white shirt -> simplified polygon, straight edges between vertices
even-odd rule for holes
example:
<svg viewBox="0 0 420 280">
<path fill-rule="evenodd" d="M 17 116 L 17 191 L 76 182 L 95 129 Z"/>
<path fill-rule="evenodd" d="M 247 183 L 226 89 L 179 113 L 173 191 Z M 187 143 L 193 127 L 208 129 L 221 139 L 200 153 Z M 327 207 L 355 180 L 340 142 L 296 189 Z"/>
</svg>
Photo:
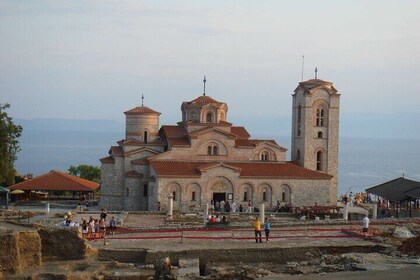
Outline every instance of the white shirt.
<svg viewBox="0 0 420 280">
<path fill-rule="evenodd" d="M 369 223 L 370 221 L 368 217 L 367 216 L 362 219 L 363 228 L 369 228 Z"/>
</svg>

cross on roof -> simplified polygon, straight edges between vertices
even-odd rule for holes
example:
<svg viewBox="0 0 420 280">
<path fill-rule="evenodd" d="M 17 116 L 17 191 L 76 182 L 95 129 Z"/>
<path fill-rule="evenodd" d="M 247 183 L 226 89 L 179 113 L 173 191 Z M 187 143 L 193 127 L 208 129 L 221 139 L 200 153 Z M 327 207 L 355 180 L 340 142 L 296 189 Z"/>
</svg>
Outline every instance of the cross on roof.
<svg viewBox="0 0 420 280">
<path fill-rule="evenodd" d="M 142 100 L 142 108 L 144 105 L 143 106 L 144 96 L 143 93 L 141 98 Z"/>
<path fill-rule="evenodd" d="M 315 70 L 315 79 L 317 79 L 317 74 L 318 70 L 316 66 L 314 72 Z"/>
<path fill-rule="evenodd" d="M 203 81 L 204 85 L 204 89 L 203 96 L 205 96 L 206 95 L 205 86 L 207 79 L 206 81 L 206 77 L 205 75 Z"/>
</svg>

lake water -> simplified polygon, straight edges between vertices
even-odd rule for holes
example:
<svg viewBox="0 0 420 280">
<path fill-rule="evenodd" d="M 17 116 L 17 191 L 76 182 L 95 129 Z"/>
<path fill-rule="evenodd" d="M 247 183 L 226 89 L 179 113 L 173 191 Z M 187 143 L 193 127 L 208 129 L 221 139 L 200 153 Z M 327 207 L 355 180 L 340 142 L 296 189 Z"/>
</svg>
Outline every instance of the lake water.
<svg viewBox="0 0 420 280">
<path fill-rule="evenodd" d="M 346 192 L 350 189 L 354 192 L 362 191 L 366 188 L 404 175 L 408 179 L 420 180 L 420 139 L 411 140 L 405 139 L 381 139 L 359 138 L 340 138 L 339 167 L 339 194 Z M 72 165 L 86 164 L 100 166 L 99 158 L 107 156 L 110 145 L 117 145 L 116 141 L 124 138 L 124 131 L 58 131 L 36 130 L 26 130 L 19 140 L 22 149 L 19 153 L 15 167 L 20 174 L 32 173 L 36 176 L 54 169 L 65 171 Z M 290 137 L 258 136 L 254 138 L 275 139 L 280 145 L 290 149 Z"/>
</svg>

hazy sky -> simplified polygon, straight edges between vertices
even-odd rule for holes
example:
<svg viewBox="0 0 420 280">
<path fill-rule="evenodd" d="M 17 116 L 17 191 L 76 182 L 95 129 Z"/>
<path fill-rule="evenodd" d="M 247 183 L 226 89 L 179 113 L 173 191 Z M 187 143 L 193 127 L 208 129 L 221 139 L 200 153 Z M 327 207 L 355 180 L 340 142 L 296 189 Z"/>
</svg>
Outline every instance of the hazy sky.
<svg viewBox="0 0 420 280">
<path fill-rule="evenodd" d="M 313 78 L 313 70 L 317 65 L 319 78 L 332 81 L 341 94 L 342 135 L 357 133 L 358 125 L 365 128 L 360 133 L 369 136 L 382 136 L 420 137 L 420 85 L 419 81 L 420 67 L 420 1 L 312 1 L 123 1 L 86 1 L 8 1 L 0 0 L 0 103 L 11 103 L 10 115 L 16 118 L 114 119 L 123 121 L 123 112 L 141 104 L 141 94 L 145 94 L 145 105 L 161 112 L 161 123 L 174 124 L 181 119 L 180 104 L 203 93 L 203 75 L 207 76 L 207 94 L 229 105 L 229 121 L 257 132 L 271 120 L 289 119 L 291 112 L 291 95 L 301 78 L 302 55 L 305 55 L 305 79 Z M 291 133 L 288 129 L 276 128 L 268 133 Z M 418 134 L 411 134 L 410 129 L 416 130 Z"/>
</svg>

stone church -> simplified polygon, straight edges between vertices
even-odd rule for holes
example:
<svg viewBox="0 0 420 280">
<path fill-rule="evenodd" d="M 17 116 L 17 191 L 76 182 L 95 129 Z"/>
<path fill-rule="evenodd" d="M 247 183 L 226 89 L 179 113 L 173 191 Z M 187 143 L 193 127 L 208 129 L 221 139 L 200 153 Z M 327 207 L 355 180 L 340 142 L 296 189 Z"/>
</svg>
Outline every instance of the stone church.
<svg viewBox="0 0 420 280">
<path fill-rule="evenodd" d="M 181 106 L 182 120 L 175 125 L 159 125 L 159 112 L 145 106 L 140 106 L 124 112 L 126 116 L 126 136 L 109 149 L 109 156 L 100 159 L 101 163 L 102 178 L 100 203 L 102 207 L 110 210 L 147 211 L 165 210 L 168 203 L 168 196 L 172 195 L 175 209 L 186 211 L 200 210 L 212 200 L 228 200 L 239 205 L 251 200 L 256 206 L 265 201 L 266 209 L 272 209 L 278 201 L 282 204 L 290 203 L 295 206 L 317 205 L 335 205 L 337 194 L 339 119 L 339 102 L 340 96 L 332 83 L 318 79 L 312 79 L 299 83 L 293 94 L 291 161 L 286 160 L 286 149 L 271 139 L 252 139 L 245 127 L 228 123 L 228 105 L 204 94 L 191 101 L 183 102 Z"/>
</svg>

